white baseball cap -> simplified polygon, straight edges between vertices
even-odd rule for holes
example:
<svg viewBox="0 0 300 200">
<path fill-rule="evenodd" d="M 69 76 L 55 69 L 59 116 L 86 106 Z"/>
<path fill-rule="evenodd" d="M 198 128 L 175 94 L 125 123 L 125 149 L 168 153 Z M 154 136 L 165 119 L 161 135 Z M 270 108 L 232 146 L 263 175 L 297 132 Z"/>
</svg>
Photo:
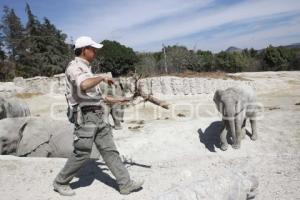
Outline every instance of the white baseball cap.
<svg viewBox="0 0 300 200">
<path fill-rule="evenodd" d="M 91 39 L 90 37 L 86 36 L 82 36 L 78 38 L 77 38 L 75 42 L 75 49 L 82 48 L 87 46 L 91 46 L 95 48 L 102 48 L 103 46 L 103 45 L 96 42 Z"/>
</svg>

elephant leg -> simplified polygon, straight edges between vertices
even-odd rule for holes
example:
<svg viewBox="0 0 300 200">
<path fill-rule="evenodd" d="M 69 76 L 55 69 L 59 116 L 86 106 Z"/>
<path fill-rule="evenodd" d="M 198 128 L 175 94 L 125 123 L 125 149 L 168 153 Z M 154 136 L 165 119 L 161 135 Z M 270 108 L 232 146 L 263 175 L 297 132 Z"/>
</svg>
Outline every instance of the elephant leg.
<svg viewBox="0 0 300 200">
<path fill-rule="evenodd" d="M 3 143 L 0 139 L 0 155 L 3 155 Z"/>
<path fill-rule="evenodd" d="M 246 134 L 246 119 L 244 119 L 242 126 L 242 139 L 244 139 Z"/>
<path fill-rule="evenodd" d="M 255 141 L 255 139 L 256 141 L 258 137 L 257 132 L 256 119 L 250 119 L 251 127 L 252 131 L 251 140 Z"/>
<path fill-rule="evenodd" d="M 227 135 L 228 131 L 227 131 L 225 123 L 227 122 L 223 121 L 223 125 L 222 130 L 220 136 L 221 148 L 220 146 L 221 150 L 226 151 L 228 148 Z"/>
<path fill-rule="evenodd" d="M 125 106 L 124 105 L 120 105 L 120 111 L 119 109 L 120 117 L 121 122 L 124 122 L 124 112 Z"/>
<path fill-rule="evenodd" d="M 51 150 L 48 143 L 45 143 L 41 145 L 36 149 L 32 151 L 32 152 L 27 155 L 27 157 L 51 157 Z"/>
<path fill-rule="evenodd" d="M 114 128 L 118 130 L 121 129 L 122 129 L 121 122 L 122 119 L 120 118 L 122 117 L 121 114 L 121 106 L 117 104 L 115 105 L 113 105 L 113 106 L 110 113 L 111 113 L 112 118 L 114 122 Z"/>
<path fill-rule="evenodd" d="M 104 111 L 103 120 L 107 123 L 109 124 L 109 116 L 111 113 L 111 109 L 112 109 L 110 105 L 105 104 L 104 106 L 103 104 Z"/>
</svg>

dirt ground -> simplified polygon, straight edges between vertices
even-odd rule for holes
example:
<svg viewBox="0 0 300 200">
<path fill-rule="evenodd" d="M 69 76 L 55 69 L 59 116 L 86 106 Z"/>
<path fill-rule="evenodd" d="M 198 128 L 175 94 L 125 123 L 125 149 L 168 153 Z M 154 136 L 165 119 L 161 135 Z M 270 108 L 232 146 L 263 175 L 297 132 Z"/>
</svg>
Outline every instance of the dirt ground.
<svg viewBox="0 0 300 200">
<path fill-rule="evenodd" d="M 50 200 L 63 199 L 138 200 L 162 199 L 165 194 L 175 190 L 184 193 L 184 189 L 200 180 L 206 180 L 210 182 L 209 187 L 211 191 L 218 192 L 218 186 L 214 184 L 214 179 L 223 174 L 243 172 L 257 176 L 259 183 L 259 193 L 256 199 L 265 200 L 277 199 L 283 200 L 300 199 L 300 104 L 300 76 L 300 72 L 264 72 L 260 73 L 243 73 L 232 75 L 255 81 L 255 85 L 259 102 L 264 106 L 261 118 L 258 122 L 258 140 L 254 142 L 247 136 L 242 142 L 241 149 L 237 150 L 230 148 L 224 152 L 219 149 L 217 132 L 220 127 L 220 119 L 212 100 L 212 94 L 189 96 L 167 96 L 163 98 L 172 104 L 170 111 L 164 110 L 148 103 L 142 103 L 137 106 L 126 108 L 124 128 L 114 132 L 115 140 L 121 155 L 125 160 L 126 166 L 134 179 L 145 179 L 143 190 L 128 196 L 121 196 L 117 191 L 114 179 L 102 160 L 88 162 L 71 184 L 77 195 L 71 198 L 60 196 L 52 190 L 52 181 L 64 164 L 66 159 L 58 158 L 53 159 L 41 158 L 19 158 L 11 156 L 0 156 L 0 199 L 46 199 Z M 50 97 L 46 95 L 38 95 L 25 100 L 29 103 L 33 115 L 45 115 L 63 118 L 64 112 L 58 108 L 64 101 L 64 97 Z M 198 199 L 196 194 L 185 194 L 177 199 L 186 200 Z M 56 112 L 49 112 L 55 103 Z"/>
</svg>

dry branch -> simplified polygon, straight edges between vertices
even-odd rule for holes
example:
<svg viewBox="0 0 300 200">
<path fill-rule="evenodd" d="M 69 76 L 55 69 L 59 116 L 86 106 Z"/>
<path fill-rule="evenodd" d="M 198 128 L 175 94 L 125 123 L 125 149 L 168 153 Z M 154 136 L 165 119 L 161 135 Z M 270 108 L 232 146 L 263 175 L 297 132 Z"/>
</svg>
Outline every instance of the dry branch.
<svg viewBox="0 0 300 200">
<path fill-rule="evenodd" d="M 147 94 L 143 92 L 140 84 L 139 83 L 140 78 L 141 80 L 142 75 L 136 76 L 138 75 L 134 75 L 134 91 L 130 90 L 133 94 L 132 99 L 132 101 L 138 97 L 141 97 L 145 100 L 143 101 L 148 101 L 163 108 L 168 109 L 169 109 L 169 104 L 167 102 L 160 100 L 157 98 L 153 97 L 153 95 Z"/>
</svg>

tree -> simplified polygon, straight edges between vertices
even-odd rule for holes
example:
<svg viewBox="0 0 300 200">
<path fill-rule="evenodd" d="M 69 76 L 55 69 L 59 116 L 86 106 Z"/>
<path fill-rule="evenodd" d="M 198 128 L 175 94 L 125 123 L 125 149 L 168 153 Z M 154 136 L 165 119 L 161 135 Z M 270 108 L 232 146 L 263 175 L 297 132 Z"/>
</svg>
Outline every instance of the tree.
<svg viewBox="0 0 300 200">
<path fill-rule="evenodd" d="M 289 70 L 300 70 L 300 49 L 294 48 L 296 49 L 292 49 L 293 55 L 292 60 L 291 58 L 290 66 Z"/>
<path fill-rule="evenodd" d="M 15 68 L 15 63 L 7 59 L 5 60 L 0 60 L 0 81 L 10 81 L 16 76 L 15 71 L 16 71 Z"/>
<path fill-rule="evenodd" d="M 198 56 L 200 60 L 199 64 L 199 68 L 194 71 L 204 71 L 208 72 L 209 71 L 213 71 L 214 69 L 214 56 L 212 52 L 210 51 L 206 51 L 198 50 L 196 54 Z"/>
<path fill-rule="evenodd" d="M 295 53 L 290 49 L 282 47 L 277 47 L 277 48 L 270 45 L 269 47 L 265 49 L 263 55 L 263 59 L 266 65 L 264 69 L 265 70 L 276 70 L 274 71 L 283 70 L 289 70 L 293 59 L 294 58 L 296 57 Z"/>
<path fill-rule="evenodd" d="M 42 62 L 42 66 L 40 70 L 40 73 L 47 76 L 51 76 L 58 73 L 62 73 L 65 69 L 67 65 L 67 62 L 71 59 L 72 55 L 71 51 L 69 47 L 65 42 L 66 36 L 67 38 L 66 34 L 61 33 L 61 31 L 56 29 L 56 27 L 52 24 L 51 23 L 49 19 L 45 18 L 44 17 L 44 21 L 41 27 L 41 38 L 42 38 L 39 49 L 37 49 L 38 51 L 38 55 L 39 55 Z"/>
<path fill-rule="evenodd" d="M 168 72 L 182 72 L 186 70 L 191 67 L 192 52 L 191 52 L 186 48 L 187 47 L 174 45 L 175 46 L 168 46 L 165 48 L 166 56 L 166 60 L 168 68 Z"/>
<path fill-rule="evenodd" d="M 144 53 L 142 54 L 138 54 L 138 61 L 135 65 L 135 69 L 138 74 L 142 74 L 145 76 L 147 76 L 156 75 L 160 73 L 160 70 L 157 62 L 154 56 L 154 54 L 148 53 Z"/>
<path fill-rule="evenodd" d="M 133 72 L 134 70 L 134 64 L 138 61 L 135 53 L 132 48 L 130 48 L 120 44 L 119 42 L 113 41 L 105 40 L 101 42 L 103 45 L 102 49 L 97 50 L 97 57 L 95 62 L 97 66 L 93 68 L 94 73 L 95 72 L 110 72 L 114 75 L 112 76 L 117 76 L 124 75 L 131 71 Z"/>
<path fill-rule="evenodd" d="M 4 38 L 1 32 L 0 33 L 0 81 L 8 81 L 12 79 L 15 75 L 15 67 L 14 63 L 8 60 L 3 49 L 4 45 Z M 2 26 L 1 24 L 0 26 Z"/>
<path fill-rule="evenodd" d="M 42 25 L 37 18 L 33 14 L 29 5 L 30 4 L 26 4 L 26 8 L 25 11 L 27 15 L 27 22 L 25 30 L 26 32 L 26 37 L 24 41 L 26 52 L 26 54 L 20 60 L 20 61 L 23 65 L 24 66 L 22 70 L 24 74 L 21 75 L 25 77 L 35 76 L 39 76 L 43 75 L 42 72 L 43 63 L 44 57 L 42 54 L 46 47 L 44 45 L 44 41 L 42 29 Z"/>
<path fill-rule="evenodd" d="M 219 70 L 221 70 L 227 72 L 240 72 L 244 70 L 249 64 L 249 60 L 247 57 L 247 56 L 240 52 L 227 52 L 223 51 L 219 53 L 218 53 L 216 57 L 216 64 Z"/>
<path fill-rule="evenodd" d="M 16 70 L 13 74 L 17 76 L 29 77 L 36 76 L 51 76 L 58 73 L 62 73 L 71 57 L 71 50 L 68 44 L 65 43 L 66 36 L 51 23 L 49 19 L 45 18 L 42 24 L 36 17 L 35 17 L 30 8 L 29 4 L 26 4 L 26 12 L 28 20 L 25 29 L 16 15 L 13 9 L 4 6 L 4 13 L 2 20 L 1 30 L 4 35 L 4 43 L 8 56 L 5 66 L 11 66 L 12 70 Z M 0 52 L 0 57 L 4 54 Z"/>
<path fill-rule="evenodd" d="M 258 51 L 252 48 L 249 50 L 249 52 L 250 56 L 254 58 L 255 57 L 257 57 L 258 53 Z"/>
<path fill-rule="evenodd" d="M 26 38 L 25 42 L 26 46 L 26 55 L 22 57 L 20 61 L 24 66 L 23 71 L 24 72 L 23 76 L 27 77 L 32 76 L 51 76 L 55 74 L 63 72 L 67 64 L 68 60 L 70 60 L 71 54 L 70 48 L 68 46 L 65 42 L 66 36 L 52 24 L 49 19 L 45 18 L 42 24 L 33 14 L 31 10 L 29 5 L 27 3 L 26 10 L 28 21 L 26 27 Z"/>
<path fill-rule="evenodd" d="M 2 17 L 2 22 L 1 29 L 4 34 L 4 38 L 3 41 L 8 51 L 9 59 L 15 62 L 20 56 L 23 52 L 23 46 L 22 41 L 24 38 L 24 28 L 21 23 L 20 18 L 15 15 L 14 9 L 11 9 L 6 6 L 4 6 L 3 11 L 4 15 Z"/>
<path fill-rule="evenodd" d="M 3 49 L 4 45 L 4 38 L 1 32 L 0 33 L 0 61 L 4 61 L 4 60 L 6 57 L 5 53 Z M 1 29 L 2 25 L 0 24 L 0 31 L 2 28 Z"/>
<path fill-rule="evenodd" d="M 6 81 L 12 79 L 18 72 L 21 66 L 18 62 L 20 58 L 24 53 L 24 47 L 23 43 L 24 35 L 24 28 L 21 22 L 19 17 L 15 14 L 14 10 L 4 6 L 3 10 L 4 16 L 3 14 L 2 19 L 1 30 L 3 34 L 3 37 L 1 33 L 1 40 L 0 44 L 1 48 L 0 52 L 1 56 L 0 71 L 0 80 Z M 7 58 L 3 49 L 2 51 L 2 47 L 5 47 L 7 55 Z"/>
</svg>

